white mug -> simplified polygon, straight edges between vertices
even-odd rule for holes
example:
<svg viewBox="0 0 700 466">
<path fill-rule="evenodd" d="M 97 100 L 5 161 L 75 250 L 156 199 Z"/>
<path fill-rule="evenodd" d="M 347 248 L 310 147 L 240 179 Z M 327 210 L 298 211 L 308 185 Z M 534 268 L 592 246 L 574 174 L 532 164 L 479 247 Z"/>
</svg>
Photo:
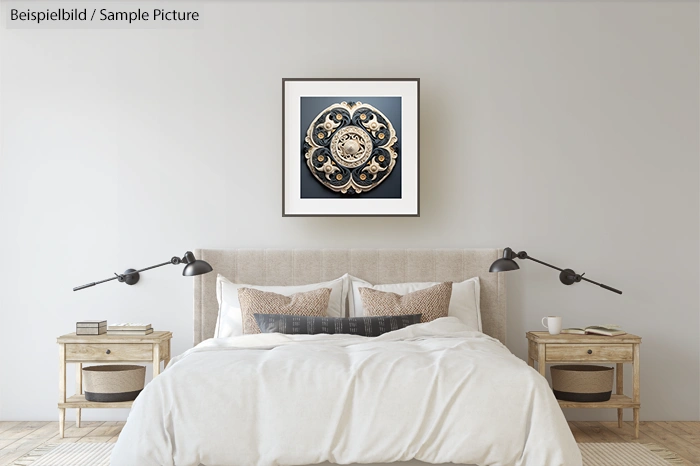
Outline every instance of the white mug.
<svg viewBox="0 0 700 466">
<path fill-rule="evenodd" d="M 562 317 L 558 316 L 549 316 L 542 319 L 542 325 L 548 330 L 551 335 L 556 335 L 560 334 L 562 327 Z M 546 324 L 545 322 L 546 319 Z"/>
</svg>

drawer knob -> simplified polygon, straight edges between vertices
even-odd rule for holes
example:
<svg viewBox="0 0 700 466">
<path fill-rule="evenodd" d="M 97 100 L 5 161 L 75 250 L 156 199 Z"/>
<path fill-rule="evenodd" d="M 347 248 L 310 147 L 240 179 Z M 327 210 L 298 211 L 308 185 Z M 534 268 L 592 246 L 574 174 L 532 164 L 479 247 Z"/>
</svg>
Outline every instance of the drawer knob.
<svg viewBox="0 0 700 466">
<path fill-rule="evenodd" d="M 109 349 L 107 349 L 106 352 L 106 354 L 111 354 L 111 350 Z"/>
<path fill-rule="evenodd" d="M 590 356 L 593 352 L 590 348 L 587 352 Z"/>
</svg>

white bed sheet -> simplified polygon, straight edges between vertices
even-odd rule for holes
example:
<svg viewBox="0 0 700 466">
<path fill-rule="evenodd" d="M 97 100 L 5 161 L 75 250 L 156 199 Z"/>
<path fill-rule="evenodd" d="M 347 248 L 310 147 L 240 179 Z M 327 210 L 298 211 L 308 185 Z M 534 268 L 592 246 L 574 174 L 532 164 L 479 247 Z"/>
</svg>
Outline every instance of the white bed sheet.
<svg viewBox="0 0 700 466">
<path fill-rule="evenodd" d="M 387 466 L 387 464 L 394 466 L 436 466 L 435 464 L 426 463 L 421 461 L 415 460 L 406 461 L 387 463 L 373 463 L 369 464 L 365 463 L 362 464 L 356 463 L 346 466 Z M 333 466 L 334 463 L 324 462 L 319 464 L 313 465 L 302 465 L 305 466 Z M 443 463 L 437 466 L 454 466 L 454 463 Z M 459 465 L 462 466 L 479 466 L 477 465 Z"/>
<path fill-rule="evenodd" d="M 545 379 L 508 351 L 500 342 L 479 332 L 469 331 L 457 318 L 449 317 L 370 338 L 346 335 L 293 335 L 267 334 L 208 340 L 178 357 L 138 396 L 113 452 L 111 466 L 240 466 L 307 465 L 326 462 L 343 464 L 400 462 L 414 459 L 433 464 L 447 463 L 513 466 L 581 466 L 581 456 L 562 413 Z"/>
</svg>

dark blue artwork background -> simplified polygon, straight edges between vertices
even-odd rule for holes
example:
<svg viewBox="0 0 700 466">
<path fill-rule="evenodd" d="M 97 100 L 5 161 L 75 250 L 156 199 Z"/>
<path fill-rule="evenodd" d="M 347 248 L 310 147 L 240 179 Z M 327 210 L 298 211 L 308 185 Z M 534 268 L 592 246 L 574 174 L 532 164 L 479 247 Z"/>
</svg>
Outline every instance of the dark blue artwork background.
<svg viewBox="0 0 700 466">
<path fill-rule="evenodd" d="M 301 135 L 299 153 L 299 162 L 301 166 L 301 198 L 368 198 L 401 199 L 401 162 L 402 158 L 401 145 L 402 140 L 401 113 L 401 97 L 344 97 L 301 97 Z M 392 124 L 398 138 L 398 155 L 397 162 L 392 171 L 381 184 L 369 191 L 358 194 L 346 194 L 334 192 L 319 182 L 313 175 L 307 166 L 303 148 L 303 143 L 309 126 L 318 115 L 329 106 L 343 101 L 347 102 L 351 101 L 366 103 L 372 105 L 384 114 Z"/>
</svg>

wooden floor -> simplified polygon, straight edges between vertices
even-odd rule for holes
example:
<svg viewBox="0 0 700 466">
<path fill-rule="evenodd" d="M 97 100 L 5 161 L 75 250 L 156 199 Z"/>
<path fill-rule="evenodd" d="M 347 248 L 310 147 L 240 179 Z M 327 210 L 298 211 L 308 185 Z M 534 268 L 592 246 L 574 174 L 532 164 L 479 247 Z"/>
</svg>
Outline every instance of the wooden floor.
<svg viewBox="0 0 700 466">
<path fill-rule="evenodd" d="M 570 426 L 577 442 L 631 442 L 654 443 L 674 452 L 686 460 L 686 466 L 700 466 L 700 422 L 641 422 L 639 440 L 634 440 L 634 429 L 632 423 L 626 423 L 619 429 L 616 422 L 571 422 Z M 124 422 L 83 422 L 80 430 L 72 423 L 67 423 L 65 439 L 58 438 L 58 422 L 0 422 L 0 466 L 11 465 L 15 460 L 44 443 L 89 442 L 115 442 L 123 426 Z"/>
<path fill-rule="evenodd" d="M 66 423 L 65 438 L 60 439 L 58 435 L 58 422 L 33 422 L 0 422 L 0 466 L 10 465 L 18 458 L 41 445 L 46 443 L 50 444 L 84 442 L 115 442 L 125 422 L 82 422 L 79 430 L 74 423 Z"/>
<path fill-rule="evenodd" d="M 685 466 L 700 465 L 700 422 L 640 422 L 639 440 L 634 438 L 634 428 L 632 422 L 624 422 L 622 428 L 618 428 L 616 422 L 569 422 L 570 426 L 577 442 L 581 443 L 588 442 L 611 442 L 653 443 L 674 452 L 685 460 Z"/>
</svg>

